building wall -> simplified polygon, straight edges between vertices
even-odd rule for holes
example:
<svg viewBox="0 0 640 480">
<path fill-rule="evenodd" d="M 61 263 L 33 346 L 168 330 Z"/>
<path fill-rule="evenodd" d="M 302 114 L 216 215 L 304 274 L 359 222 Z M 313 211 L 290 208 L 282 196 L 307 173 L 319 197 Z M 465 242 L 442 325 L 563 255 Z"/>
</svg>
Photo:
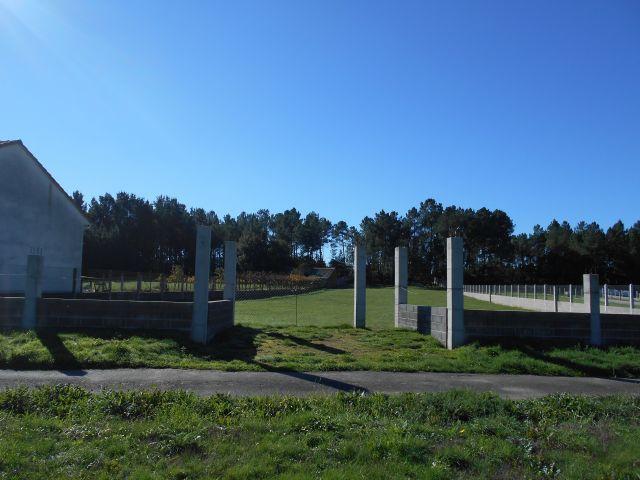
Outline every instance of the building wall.
<svg viewBox="0 0 640 480">
<path fill-rule="evenodd" d="M 76 268 L 76 281 L 78 285 L 81 270 L 83 237 L 86 221 L 67 197 L 42 170 L 19 143 L 0 147 L 0 232 L 0 293 L 20 293 L 24 289 L 27 254 L 42 254 L 44 258 L 43 292 L 70 292 L 73 285 L 73 269 Z"/>
</svg>

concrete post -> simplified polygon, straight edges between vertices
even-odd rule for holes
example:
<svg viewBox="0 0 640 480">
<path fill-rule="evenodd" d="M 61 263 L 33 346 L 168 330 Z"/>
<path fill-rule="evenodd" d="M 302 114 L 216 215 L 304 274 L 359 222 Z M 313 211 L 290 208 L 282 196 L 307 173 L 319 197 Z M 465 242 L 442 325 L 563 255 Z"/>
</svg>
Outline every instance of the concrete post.
<svg viewBox="0 0 640 480">
<path fill-rule="evenodd" d="M 591 322 L 591 328 L 590 343 L 593 345 L 598 346 L 602 344 L 600 315 L 600 302 L 599 297 L 600 293 L 599 278 L 597 274 L 583 274 L 583 282 L 584 300 L 586 311 L 590 314 Z"/>
<path fill-rule="evenodd" d="M 396 329 L 399 325 L 399 304 L 408 304 L 408 256 L 406 247 L 395 247 L 395 283 L 394 310 L 395 314 L 394 318 L 394 322 Z"/>
<path fill-rule="evenodd" d="M 573 295 L 572 289 L 572 285 L 570 283 L 569 285 L 568 292 L 570 308 L 570 311 L 572 311 Z"/>
<path fill-rule="evenodd" d="M 629 313 L 632 314 L 633 314 L 634 304 L 634 288 L 633 284 L 629 284 Z"/>
<path fill-rule="evenodd" d="M 558 313 L 558 295 L 557 286 L 555 285 L 553 285 L 553 296 L 554 308 L 554 312 Z"/>
<path fill-rule="evenodd" d="M 547 286 L 545 283 L 543 286 L 543 301 L 546 301 L 547 299 Z"/>
<path fill-rule="evenodd" d="M 42 293 L 41 286 L 43 271 L 43 257 L 40 255 L 27 255 L 27 261 L 26 278 L 25 282 L 24 301 L 22 324 L 22 328 L 29 329 L 37 327 L 37 305 Z"/>
<path fill-rule="evenodd" d="M 533 286 L 533 298 L 535 301 L 537 294 L 537 286 L 535 283 Z"/>
<path fill-rule="evenodd" d="M 196 251 L 195 280 L 193 303 L 193 312 L 191 328 L 191 339 L 195 342 L 205 344 L 207 340 L 207 329 L 210 267 L 211 231 L 209 226 L 201 225 L 197 225 Z"/>
<path fill-rule="evenodd" d="M 463 242 L 461 237 L 451 237 L 447 239 L 447 348 L 452 349 L 463 344 L 465 339 L 464 322 L 464 297 L 462 291 L 464 267 L 463 262 Z"/>
<path fill-rule="evenodd" d="M 604 311 L 607 312 L 608 306 L 608 284 L 604 284 L 603 290 L 604 300 Z"/>
<path fill-rule="evenodd" d="M 224 284 L 223 299 L 232 301 L 233 309 L 233 313 L 234 325 L 235 323 L 235 309 L 236 287 L 236 275 L 237 265 L 236 242 L 232 241 L 225 241 L 224 264 Z"/>
<path fill-rule="evenodd" d="M 511 283 L 510 288 L 510 292 L 509 296 L 512 297 L 513 297 L 513 286 Z"/>
<path fill-rule="evenodd" d="M 366 312 L 366 251 L 364 245 L 356 245 L 354 249 L 354 328 L 365 328 Z"/>
<path fill-rule="evenodd" d="M 520 284 L 518 284 L 517 287 L 517 298 L 520 298 Z"/>
</svg>

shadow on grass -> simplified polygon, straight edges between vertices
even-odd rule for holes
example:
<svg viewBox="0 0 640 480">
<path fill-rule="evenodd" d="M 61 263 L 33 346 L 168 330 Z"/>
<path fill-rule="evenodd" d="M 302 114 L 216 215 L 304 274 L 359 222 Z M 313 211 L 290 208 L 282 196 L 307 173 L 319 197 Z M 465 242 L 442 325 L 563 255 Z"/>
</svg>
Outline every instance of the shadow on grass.
<svg viewBox="0 0 640 480">
<path fill-rule="evenodd" d="M 154 332 L 139 330 L 103 330 L 69 329 L 63 331 L 102 340 L 126 340 L 132 337 L 174 342 L 167 346 L 167 353 L 183 354 L 202 361 L 240 362 L 257 366 L 263 370 L 280 373 L 309 381 L 323 384 L 339 390 L 352 391 L 365 390 L 358 386 L 332 380 L 322 375 L 305 373 L 257 360 L 260 343 L 269 339 L 290 343 L 331 355 L 341 355 L 349 352 L 324 344 L 320 341 L 314 342 L 285 329 L 269 327 L 253 327 L 238 325 L 221 333 L 207 346 L 192 342 L 187 333 Z M 473 343 L 478 347 L 499 346 L 504 352 L 515 351 L 528 358 L 563 367 L 579 375 L 603 377 L 640 377 L 640 366 L 604 357 L 609 349 L 596 350 L 596 356 L 584 362 L 562 355 L 562 348 L 566 347 L 569 355 L 575 357 L 574 352 L 579 353 L 582 347 L 578 344 L 546 344 L 500 340 L 494 340 Z M 53 363 L 38 361 L 28 356 L 16 355 L 0 362 L 0 367 L 22 369 L 54 368 L 74 371 L 64 373 L 82 375 L 82 368 L 102 368 L 139 367 L 153 364 L 153 360 L 147 361 L 141 352 L 141 358 L 129 361 L 126 355 L 113 354 L 111 358 L 99 357 L 94 360 L 90 357 L 78 359 L 64 344 L 57 331 L 36 331 L 37 336 L 53 358 Z M 596 364 L 599 353 L 603 355 L 601 365 Z M 154 347 L 154 351 L 162 353 L 164 346 Z M 452 372 L 457 369 L 452 365 Z"/>
<path fill-rule="evenodd" d="M 122 340 L 132 337 L 175 341 L 177 349 L 201 360 L 239 361 L 257 366 L 266 371 L 277 373 L 341 391 L 356 392 L 368 392 L 366 388 L 326 377 L 320 374 L 291 371 L 257 360 L 258 346 L 257 336 L 292 342 L 303 347 L 316 349 L 329 354 L 342 354 L 347 352 L 326 345 L 314 343 L 308 340 L 289 333 L 283 333 L 269 329 L 236 326 L 231 329 L 221 332 L 211 343 L 204 345 L 192 342 L 187 334 L 126 330 L 109 330 L 65 329 L 60 331 L 36 330 L 37 337 L 53 358 L 53 366 L 68 375 L 78 376 L 87 375 L 83 368 L 117 368 L 140 366 L 130 364 L 123 358 L 93 362 L 80 362 L 66 346 L 60 337 L 60 333 L 74 333 L 102 340 Z M 27 358 L 19 356 L 8 362 L 7 366 L 18 369 L 52 368 L 52 364 L 35 362 Z"/>
<path fill-rule="evenodd" d="M 41 330 L 36 330 L 36 335 L 43 345 L 54 359 L 54 365 L 66 369 L 61 371 L 70 376 L 82 376 L 87 373 L 82 369 L 82 365 L 64 343 L 56 332 Z"/>
<path fill-rule="evenodd" d="M 551 352 L 556 352 L 560 349 L 572 350 L 578 352 L 584 348 L 584 344 L 577 342 L 558 341 L 554 342 L 541 342 L 505 339 L 495 339 L 482 342 L 475 342 L 478 346 L 487 347 L 498 346 L 507 351 L 517 351 L 526 357 L 562 367 L 573 371 L 581 375 L 586 376 L 609 378 L 616 377 L 636 377 L 640 375 L 640 366 L 631 366 L 623 363 L 619 365 L 599 366 L 592 363 L 583 363 L 556 355 L 552 355 Z M 605 355 L 609 347 L 594 348 L 596 347 L 588 347 Z"/>
</svg>

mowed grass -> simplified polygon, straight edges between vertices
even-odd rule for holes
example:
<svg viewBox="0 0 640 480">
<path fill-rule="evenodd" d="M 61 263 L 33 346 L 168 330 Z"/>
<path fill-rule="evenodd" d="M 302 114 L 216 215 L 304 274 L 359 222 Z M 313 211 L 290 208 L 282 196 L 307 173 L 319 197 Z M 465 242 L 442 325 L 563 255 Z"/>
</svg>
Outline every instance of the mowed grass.
<svg viewBox="0 0 640 480">
<path fill-rule="evenodd" d="M 330 326 L 351 325 L 353 321 L 353 308 L 354 296 L 353 289 L 329 289 L 295 296 L 289 296 L 255 300 L 241 300 L 236 302 L 236 321 L 245 325 L 258 326 L 283 326 L 287 325 L 310 326 Z M 386 329 L 394 327 L 394 287 L 381 287 L 379 288 L 366 288 L 366 327 L 374 329 Z M 409 287 L 408 304 L 446 307 L 446 290 L 434 290 L 417 287 Z M 513 308 L 465 297 L 465 308 L 480 310 L 504 310 Z"/>
<path fill-rule="evenodd" d="M 325 397 L 297 398 L 286 397 L 236 398 L 221 395 L 202 399 L 183 392 L 103 392 L 95 395 L 72 386 L 0 391 L 0 478 L 185 479 L 216 478 L 235 479 L 276 478 L 325 479 L 365 478 L 372 479 L 411 478 L 431 479 L 492 478 L 635 479 L 640 469 L 640 398 L 627 397 L 594 398 L 559 395 L 524 401 L 506 401 L 492 395 L 457 391 L 444 393 L 391 396 L 347 394 Z"/>
<path fill-rule="evenodd" d="M 27 369 L 65 369 L 137 367 L 214 369 L 230 371 L 327 371 L 344 370 L 423 371 L 528 374 L 549 375 L 640 377 L 640 349 L 632 347 L 613 347 L 602 349 L 577 345 L 569 346 L 471 344 L 450 351 L 444 348 L 432 337 L 411 331 L 354 329 L 349 327 L 253 327 L 239 325 L 221 334 L 207 346 L 192 343 L 186 335 L 158 335 L 118 331 L 110 332 L 82 331 L 61 333 L 12 330 L 0 333 L 0 368 Z"/>
</svg>

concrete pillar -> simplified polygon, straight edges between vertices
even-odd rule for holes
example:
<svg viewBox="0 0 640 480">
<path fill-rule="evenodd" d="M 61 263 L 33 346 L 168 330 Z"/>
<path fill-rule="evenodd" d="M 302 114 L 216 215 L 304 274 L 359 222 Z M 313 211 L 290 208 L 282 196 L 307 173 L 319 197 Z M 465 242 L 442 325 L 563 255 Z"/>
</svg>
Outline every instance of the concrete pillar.
<svg viewBox="0 0 640 480">
<path fill-rule="evenodd" d="M 235 301 L 236 291 L 236 278 L 237 264 L 236 241 L 225 241 L 224 260 L 224 284 L 223 299 Z"/>
<path fill-rule="evenodd" d="M 543 301 L 546 301 L 547 299 L 547 286 L 545 283 L 543 286 Z"/>
<path fill-rule="evenodd" d="M 520 298 L 520 284 L 518 284 L 517 287 L 517 298 Z"/>
<path fill-rule="evenodd" d="M 553 311 L 557 313 L 558 311 L 558 290 L 556 285 L 554 285 L 553 288 L 553 297 L 554 309 Z"/>
<path fill-rule="evenodd" d="M 201 225 L 197 225 L 196 252 L 195 275 L 195 281 L 193 301 L 193 312 L 191 328 L 191 339 L 195 342 L 204 344 L 207 340 L 208 303 L 209 293 L 210 260 L 211 244 L 211 230 L 209 226 Z"/>
<path fill-rule="evenodd" d="M 573 285 L 569 284 L 568 292 L 570 308 L 570 311 L 572 311 L 573 295 L 572 286 Z"/>
<path fill-rule="evenodd" d="M 602 344 L 600 315 L 600 304 L 599 295 L 600 293 L 599 278 L 597 274 L 584 274 L 583 277 L 584 302 L 586 311 L 590 314 L 591 322 L 591 328 L 590 343 L 593 345 L 598 346 Z"/>
<path fill-rule="evenodd" d="M 511 283 L 510 288 L 510 292 L 509 296 L 512 297 L 513 297 L 513 286 Z"/>
<path fill-rule="evenodd" d="M 608 285 L 606 284 L 605 283 L 603 288 L 604 304 L 604 311 L 607 312 L 608 306 Z"/>
<path fill-rule="evenodd" d="M 354 328 L 365 328 L 366 312 L 366 251 L 364 245 L 356 245 L 354 249 Z"/>
<path fill-rule="evenodd" d="M 633 314 L 634 304 L 634 288 L 633 284 L 629 284 L 629 313 L 632 314 Z"/>
<path fill-rule="evenodd" d="M 463 262 L 463 242 L 461 237 L 451 237 L 447 239 L 447 349 L 453 349 L 463 344 L 465 340 L 464 321 L 464 297 L 462 291 L 464 267 Z"/>
<path fill-rule="evenodd" d="M 141 292 L 142 284 L 142 277 L 141 273 L 138 272 L 137 274 L 136 285 L 136 297 L 138 300 Z"/>
<path fill-rule="evenodd" d="M 395 279 L 394 314 L 395 312 L 394 321 L 395 327 L 397 328 L 399 324 L 399 304 L 408 304 L 408 256 L 406 247 L 395 247 Z"/>
<path fill-rule="evenodd" d="M 233 309 L 233 322 L 235 325 L 235 309 L 236 287 L 237 253 L 236 255 L 236 242 L 232 241 L 225 241 L 224 262 L 224 282 L 223 299 L 232 301 Z"/>
<path fill-rule="evenodd" d="M 39 255 L 28 255 L 27 259 L 26 278 L 25 282 L 24 301 L 22 324 L 22 328 L 29 329 L 37 327 L 37 308 L 38 300 L 41 298 L 42 292 L 41 288 L 43 271 L 43 256 Z"/>
</svg>

